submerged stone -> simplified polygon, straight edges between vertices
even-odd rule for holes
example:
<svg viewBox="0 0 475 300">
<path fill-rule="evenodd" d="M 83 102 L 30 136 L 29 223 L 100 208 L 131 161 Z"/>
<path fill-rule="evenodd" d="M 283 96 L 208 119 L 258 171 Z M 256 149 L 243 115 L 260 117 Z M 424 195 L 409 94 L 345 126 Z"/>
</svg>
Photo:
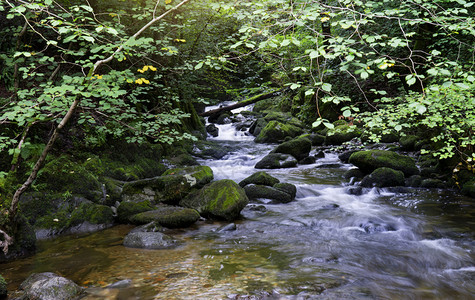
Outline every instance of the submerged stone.
<svg viewBox="0 0 475 300">
<path fill-rule="evenodd" d="M 160 232 L 132 232 L 128 234 L 124 239 L 123 243 L 125 247 L 135 248 L 152 249 L 167 249 L 175 247 L 181 244 L 176 240 L 171 237 Z"/>
</svg>

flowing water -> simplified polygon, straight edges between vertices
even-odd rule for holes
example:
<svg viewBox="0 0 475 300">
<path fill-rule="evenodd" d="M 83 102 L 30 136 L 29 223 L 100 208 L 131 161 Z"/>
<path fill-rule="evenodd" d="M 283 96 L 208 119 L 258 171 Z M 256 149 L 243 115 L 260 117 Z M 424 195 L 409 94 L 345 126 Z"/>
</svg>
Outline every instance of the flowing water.
<svg viewBox="0 0 475 300">
<path fill-rule="evenodd" d="M 267 295 L 267 299 L 473 299 L 475 292 L 474 200 L 449 191 L 416 189 L 405 191 L 368 189 L 355 196 L 342 174 L 352 166 L 341 164 L 336 155 L 329 152 L 314 164 L 288 169 L 268 170 L 270 174 L 281 181 L 295 184 L 298 188 L 296 201 L 286 204 L 252 203 L 242 211 L 243 219 L 236 222 L 236 230 L 222 232 L 217 229 L 226 223 L 203 221 L 190 228 L 171 231 L 167 233 L 185 241 L 184 246 L 171 250 L 145 250 L 125 248 L 121 245 L 123 236 L 130 230 L 131 226 L 119 226 L 87 236 L 71 236 L 39 242 L 39 251 L 35 256 L 3 265 L 1 272 L 10 282 L 9 288 L 14 289 L 32 272 L 56 272 L 88 288 L 90 293 L 87 299 L 235 299 L 242 295 Z M 212 168 L 216 179 L 231 179 L 238 182 L 255 172 L 254 165 L 274 146 L 253 144 L 252 138 L 228 125 L 220 125 L 220 134 L 216 139 L 234 150 L 220 160 L 203 160 L 199 162 Z M 120 289 L 100 289 L 108 284 L 127 279 L 131 283 Z"/>
</svg>

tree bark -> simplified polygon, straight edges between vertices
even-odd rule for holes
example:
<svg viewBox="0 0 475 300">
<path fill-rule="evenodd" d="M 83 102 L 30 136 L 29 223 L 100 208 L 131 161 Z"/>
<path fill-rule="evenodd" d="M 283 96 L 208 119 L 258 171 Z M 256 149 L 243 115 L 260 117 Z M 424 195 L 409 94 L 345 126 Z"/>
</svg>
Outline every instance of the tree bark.
<svg viewBox="0 0 475 300">
<path fill-rule="evenodd" d="M 203 117 L 205 117 L 213 115 L 218 114 L 224 111 L 229 111 L 234 109 L 243 107 L 260 101 L 263 100 L 275 97 L 281 94 L 285 89 L 286 88 L 267 93 L 261 94 L 231 105 L 224 107 L 222 107 L 201 113 L 199 115 Z"/>
</svg>

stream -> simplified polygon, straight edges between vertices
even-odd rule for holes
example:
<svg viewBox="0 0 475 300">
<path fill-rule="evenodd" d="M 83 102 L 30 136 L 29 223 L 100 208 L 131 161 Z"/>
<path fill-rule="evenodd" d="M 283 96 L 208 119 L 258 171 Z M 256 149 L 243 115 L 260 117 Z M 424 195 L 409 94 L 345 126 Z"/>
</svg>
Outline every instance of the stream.
<svg viewBox="0 0 475 300">
<path fill-rule="evenodd" d="M 34 256 L 2 265 L 1 273 L 9 282 L 9 290 L 15 290 L 28 275 L 35 272 L 56 272 L 87 288 L 90 293 L 85 299 L 255 299 L 252 295 L 269 299 L 474 299 L 475 283 L 474 201 L 449 190 L 425 189 L 411 189 L 402 192 L 395 189 L 365 189 L 361 195 L 353 195 L 349 184 L 342 174 L 353 166 L 341 163 L 336 153 L 326 152 L 324 158 L 317 159 L 316 163 L 288 169 L 265 170 L 282 182 L 292 183 L 298 187 L 296 200 L 287 204 L 251 203 L 242 212 L 243 219 L 236 221 L 236 231 L 222 231 L 216 230 L 227 223 L 215 221 L 201 221 L 190 228 L 170 230 L 165 233 L 185 241 L 183 246 L 170 250 L 145 250 L 122 247 L 122 239 L 132 226 L 122 225 L 89 235 L 73 235 L 38 242 L 38 252 Z M 216 180 L 231 179 L 238 182 L 256 172 L 254 165 L 276 145 L 254 144 L 253 138 L 227 124 L 219 126 L 220 136 L 209 139 L 233 148 L 232 152 L 218 160 L 199 160 L 201 164 L 211 166 Z M 101 289 L 107 285 L 122 280 L 130 280 L 126 287 L 115 289 Z"/>
</svg>

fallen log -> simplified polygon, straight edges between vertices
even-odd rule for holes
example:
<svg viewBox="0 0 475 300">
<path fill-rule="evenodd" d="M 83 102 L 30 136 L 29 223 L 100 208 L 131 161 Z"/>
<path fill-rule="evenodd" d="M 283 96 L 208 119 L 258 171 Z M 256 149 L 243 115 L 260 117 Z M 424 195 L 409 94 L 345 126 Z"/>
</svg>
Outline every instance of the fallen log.
<svg viewBox="0 0 475 300">
<path fill-rule="evenodd" d="M 234 109 L 243 107 L 248 105 L 253 104 L 259 101 L 275 97 L 281 94 L 286 88 L 284 88 L 279 90 L 266 93 L 255 96 L 228 106 L 222 107 L 201 113 L 200 112 L 199 116 L 206 117 L 213 115 L 218 114 L 224 111 L 229 111 Z"/>
</svg>

